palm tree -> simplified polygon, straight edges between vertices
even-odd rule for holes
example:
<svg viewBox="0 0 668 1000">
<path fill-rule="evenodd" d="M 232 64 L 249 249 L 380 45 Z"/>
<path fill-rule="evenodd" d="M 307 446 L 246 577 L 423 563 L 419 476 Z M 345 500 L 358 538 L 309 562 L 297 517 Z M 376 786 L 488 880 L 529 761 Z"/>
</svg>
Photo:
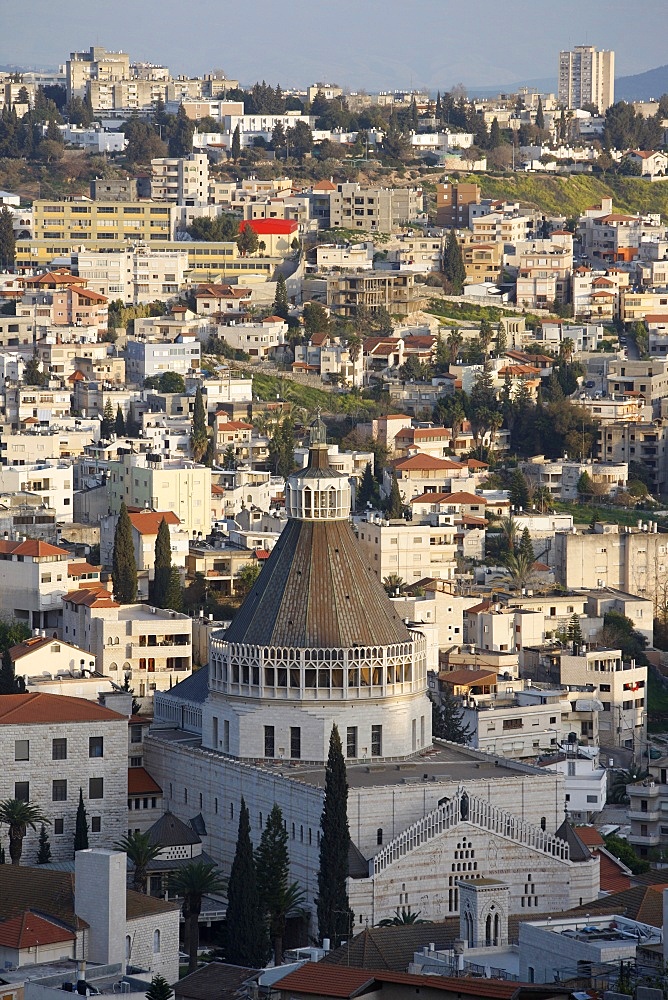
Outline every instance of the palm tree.
<svg viewBox="0 0 668 1000">
<path fill-rule="evenodd" d="M 490 443 L 489 448 L 490 454 L 494 452 L 496 435 L 503 425 L 503 415 L 499 412 L 495 412 L 491 414 L 490 421 Z"/>
<path fill-rule="evenodd" d="M 29 826 L 36 832 L 37 824 L 50 823 L 49 819 L 43 815 L 39 807 L 27 801 L 15 799 L 8 799 L 0 802 L 0 824 L 6 824 L 9 828 L 9 848 L 12 865 L 19 865 L 23 848 L 23 842 Z"/>
<path fill-rule="evenodd" d="M 510 554 L 514 551 L 518 542 L 518 530 L 517 523 L 511 514 L 510 516 L 504 517 L 500 520 L 500 527 L 504 547 Z"/>
<path fill-rule="evenodd" d="M 390 574 L 384 578 L 382 582 L 385 589 L 389 596 L 394 596 L 404 588 L 405 584 L 403 578 L 396 574 Z"/>
<path fill-rule="evenodd" d="M 608 797 L 608 801 L 615 804 L 628 804 L 629 800 L 627 792 L 627 785 L 633 784 L 647 777 L 649 772 L 641 766 L 635 764 L 631 764 L 628 770 L 615 770 L 613 773 L 612 781 Z"/>
<path fill-rule="evenodd" d="M 201 910 L 203 896 L 209 893 L 222 892 L 225 888 L 225 884 L 219 875 L 214 863 L 194 860 L 183 866 L 172 878 L 171 885 L 176 894 L 184 898 L 182 907 L 188 946 L 189 962 L 188 972 L 197 970 L 199 939 L 199 917 Z"/>
<path fill-rule="evenodd" d="M 379 927 L 402 926 L 412 924 L 429 924 L 433 922 L 419 917 L 421 911 L 413 912 L 409 904 L 408 908 L 402 907 L 396 909 L 394 917 L 381 920 L 378 925 Z"/>
<path fill-rule="evenodd" d="M 575 348 L 575 344 L 572 338 L 568 337 L 561 342 L 560 349 L 560 353 L 566 363 L 570 363 Z"/>
<path fill-rule="evenodd" d="M 269 914 L 269 929 L 274 955 L 274 965 L 277 966 L 283 963 L 283 941 L 287 917 L 302 915 L 304 911 L 303 907 L 306 897 L 304 892 L 299 886 L 297 882 L 292 882 L 281 891 L 277 900 L 278 905 Z"/>
<path fill-rule="evenodd" d="M 526 553 L 517 549 L 506 556 L 505 564 L 510 574 L 513 585 L 518 589 L 525 587 L 533 572 L 533 558 Z"/>
<path fill-rule="evenodd" d="M 147 873 L 149 864 L 158 856 L 161 850 L 161 845 L 152 843 L 148 833 L 134 831 L 123 837 L 113 845 L 115 849 L 126 853 L 128 858 L 134 866 L 133 877 L 133 888 L 137 891 L 146 894 L 147 888 Z"/>
<path fill-rule="evenodd" d="M 446 341 L 446 346 L 447 346 L 451 363 L 455 363 L 460 349 L 462 346 L 464 340 L 463 336 L 458 329 L 454 328 L 449 334 Z"/>
</svg>

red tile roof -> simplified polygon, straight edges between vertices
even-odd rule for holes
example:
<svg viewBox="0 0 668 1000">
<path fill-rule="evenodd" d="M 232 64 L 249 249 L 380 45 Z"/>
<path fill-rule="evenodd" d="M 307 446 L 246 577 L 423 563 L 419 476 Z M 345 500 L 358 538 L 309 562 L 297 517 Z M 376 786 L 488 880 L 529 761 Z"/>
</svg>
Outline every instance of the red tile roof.
<svg viewBox="0 0 668 1000">
<path fill-rule="evenodd" d="M 75 940 L 75 933 L 43 917 L 29 911 L 0 923 L 0 946 L 11 949 L 22 950 L 35 947 Z"/>
<path fill-rule="evenodd" d="M 440 459 L 424 454 L 418 454 L 404 459 L 400 459 L 394 462 L 394 467 L 398 470 L 402 471 L 421 470 L 440 470 L 444 471 L 455 470 L 461 470 L 466 467 L 461 463 L 444 459 Z"/>
<path fill-rule="evenodd" d="M 44 541 L 32 539 L 27 539 L 21 542 L 4 540 L 0 541 L 0 553 L 24 556 L 24 557 L 37 558 L 49 556 L 59 556 L 68 557 L 71 555 L 68 550 L 54 546 Z"/>
<path fill-rule="evenodd" d="M 27 694 L 5 695 L 0 699 L 0 724 L 15 725 L 50 724 L 77 722 L 105 722 L 118 721 L 125 718 L 117 713 L 86 699 L 41 693 L 29 693 Z"/>
<path fill-rule="evenodd" d="M 240 228 L 248 226 L 258 235 L 289 235 L 295 233 L 298 229 L 298 224 L 295 220 L 275 219 L 254 219 L 243 222 Z"/>
<path fill-rule="evenodd" d="M 96 581 L 90 581 L 96 585 L 89 587 L 82 587 L 78 590 L 67 593 L 63 599 L 78 606 L 82 606 L 102 608 L 113 608 L 120 607 L 120 604 L 114 601 L 109 591 L 101 584 Z"/>
<path fill-rule="evenodd" d="M 129 518 L 133 527 L 142 535 L 155 535 L 157 536 L 160 524 L 163 519 L 167 522 L 168 526 L 178 526 L 181 522 L 177 515 L 171 511 L 158 512 L 146 510 L 132 513 L 129 513 Z"/>
<path fill-rule="evenodd" d="M 95 566 L 85 561 L 81 563 L 71 564 L 68 567 L 68 576 L 73 577 L 77 577 L 86 574 L 95 573 L 100 574 L 101 566 Z"/>
<path fill-rule="evenodd" d="M 409 986 L 419 992 L 420 988 L 439 989 L 461 995 L 488 996 L 497 1000 L 510 1000 L 518 991 L 519 983 L 467 978 L 454 978 L 439 976 L 416 975 L 400 972 L 359 969 L 321 963 L 307 963 L 300 968 L 289 973 L 282 979 L 275 981 L 274 988 L 286 994 L 302 993 L 325 997 L 346 998 L 359 996 L 374 989 L 376 982 Z"/>
<path fill-rule="evenodd" d="M 135 795 L 162 795 L 162 789 L 144 767 L 132 767 L 128 769 L 128 796 Z"/>
</svg>

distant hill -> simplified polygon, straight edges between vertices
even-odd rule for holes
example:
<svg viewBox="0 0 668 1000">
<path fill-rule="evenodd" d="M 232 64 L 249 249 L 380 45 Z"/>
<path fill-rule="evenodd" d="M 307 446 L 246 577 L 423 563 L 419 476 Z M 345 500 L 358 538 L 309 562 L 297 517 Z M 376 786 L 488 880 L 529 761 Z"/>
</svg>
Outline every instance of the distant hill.
<svg viewBox="0 0 668 1000">
<path fill-rule="evenodd" d="M 668 64 L 647 71 L 640 74 L 616 78 L 615 83 L 615 100 L 640 101 L 660 98 L 663 94 L 668 93 Z"/>
</svg>

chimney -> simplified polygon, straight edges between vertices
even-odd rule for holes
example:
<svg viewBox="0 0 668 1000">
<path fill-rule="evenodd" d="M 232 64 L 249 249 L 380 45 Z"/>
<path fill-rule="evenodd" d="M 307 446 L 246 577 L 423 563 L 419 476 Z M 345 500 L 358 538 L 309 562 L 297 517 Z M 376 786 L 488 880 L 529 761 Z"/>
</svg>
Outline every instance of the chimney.
<svg viewBox="0 0 668 1000">
<path fill-rule="evenodd" d="M 75 911 L 77 916 L 89 924 L 87 955 L 89 961 L 102 964 L 121 964 L 125 970 L 126 898 L 127 856 L 124 852 L 101 849 L 87 849 L 75 853 Z"/>
</svg>

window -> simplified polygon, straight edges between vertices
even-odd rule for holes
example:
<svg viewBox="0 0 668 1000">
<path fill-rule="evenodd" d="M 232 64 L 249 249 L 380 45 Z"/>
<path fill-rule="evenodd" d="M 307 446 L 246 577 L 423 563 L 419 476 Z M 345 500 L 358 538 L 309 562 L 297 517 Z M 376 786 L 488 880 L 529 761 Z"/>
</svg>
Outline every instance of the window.
<svg viewBox="0 0 668 1000">
<path fill-rule="evenodd" d="M 290 727 L 290 755 L 292 759 L 301 759 L 301 727 Z"/>
<path fill-rule="evenodd" d="M 52 760 L 63 760 L 67 759 L 67 738 L 57 738 L 52 740 Z"/>
<path fill-rule="evenodd" d="M 372 756 L 382 756 L 382 725 L 372 725 L 371 730 L 371 752 Z"/>
<path fill-rule="evenodd" d="M 383 841 L 383 829 L 378 827 L 377 832 L 377 845 L 382 845 Z"/>
<path fill-rule="evenodd" d="M 103 788 L 103 778 L 89 778 L 89 799 L 100 799 L 104 797 Z"/>
<path fill-rule="evenodd" d="M 230 725 L 229 720 L 223 720 L 223 751 L 229 753 L 230 749 Z"/>
<path fill-rule="evenodd" d="M 265 725 L 264 728 L 264 757 L 274 757 L 275 753 L 275 731 L 273 726 Z"/>
<path fill-rule="evenodd" d="M 101 816 L 91 816 L 91 833 L 97 833 L 101 832 Z"/>
<path fill-rule="evenodd" d="M 19 801 L 28 802 L 29 800 L 29 782 L 16 782 L 14 788 L 14 798 Z"/>
<path fill-rule="evenodd" d="M 131 743 L 142 743 L 142 725 L 133 725 L 130 730 L 131 734 Z"/>
<path fill-rule="evenodd" d="M 357 758 L 357 726 L 349 726 L 347 729 L 347 758 Z"/>
<path fill-rule="evenodd" d="M 160 929 L 155 929 L 153 936 L 153 953 L 156 954 L 160 953 L 161 948 L 160 935 Z"/>
<path fill-rule="evenodd" d="M 67 780 L 61 779 L 57 779 L 52 781 L 52 801 L 67 801 Z"/>
<path fill-rule="evenodd" d="M 89 758 L 99 758 L 103 757 L 103 737 L 99 736 L 89 737 Z"/>
<path fill-rule="evenodd" d="M 15 740 L 15 761 L 29 761 L 29 740 Z"/>
<path fill-rule="evenodd" d="M 597 795 L 587 795 L 587 802 L 590 803 L 596 804 L 598 800 L 598 799 Z"/>
<path fill-rule="evenodd" d="M 64 822 L 63 818 L 56 818 L 53 825 L 54 835 L 63 835 L 64 831 Z"/>
</svg>

